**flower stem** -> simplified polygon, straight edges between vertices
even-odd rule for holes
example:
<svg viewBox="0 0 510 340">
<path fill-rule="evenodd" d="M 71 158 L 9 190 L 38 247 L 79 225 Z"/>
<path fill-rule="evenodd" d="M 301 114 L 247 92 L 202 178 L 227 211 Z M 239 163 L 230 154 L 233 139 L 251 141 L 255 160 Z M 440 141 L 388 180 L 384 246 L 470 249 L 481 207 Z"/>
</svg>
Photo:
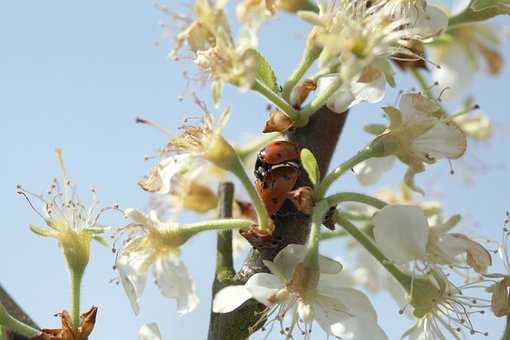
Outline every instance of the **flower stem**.
<svg viewBox="0 0 510 340">
<path fill-rule="evenodd" d="M 18 334 L 27 338 L 31 338 L 35 336 L 40 333 L 38 330 L 12 317 L 2 304 L 0 302 L 0 321 L 1 331 L 8 330 L 14 333 Z M 0 332 L 0 336 L 2 335 Z"/>
<path fill-rule="evenodd" d="M 290 96 L 293 89 L 313 63 L 318 57 L 320 52 L 320 49 L 314 46 L 312 42 L 307 42 L 307 44 L 301 59 L 297 67 L 286 82 L 283 87 L 282 96 L 287 102 L 290 102 Z"/>
<path fill-rule="evenodd" d="M 200 232 L 212 230 L 227 230 L 245 228 L 250 227 L 254 222 L 250 220 L 246 219 L 215 219 L 185 225 L 186 231 L 189 233 L 188 236 L 194 235 Z"/>
<path fill-rule="evenodd" d="M 332 206 L 344 202 L 354 202 L 363 203 L 370 206 L 374 207 L 378 209 L 381 209 L 387 205 L 387 203 L 374 197 L 367 195 L 359 193 L 351 192 L 343 192 L 329 196 L 326 198 L 331 207 Z"/>
<path fill-rule="evenodd" d="M 412 278 L 407 275 L 401 271 L 381 252 L 370 238 L 366 234 L 361 231 L 353 224 L 338 214 L 335 214 L 334 219 L 336 223 L 343 227 L 344 230 L 360 243 L 370 254 L 374 256 L 403 287 L 410 294 L 411 288 Z"/>
<path fill-rule="evenodd" d="M 70 267 L 71 283 L 71 318 L 73 329 L 77 331 L 80 324 L 80 309 L 81 287 L 81 283 L 83 276 L 84 270 L 75 270 Z"/>
<path fill-rule="evenodd" d="M 419 69 L 415 68 L 411 68 L 410 71 L 414 78 L 417 82 L 426 97 L 433 99 L 433 96 L 424 78 Z"/>
<path fill-rule="evenodd" d="M 304 261 L 305 266 L 308 268 L 319 270 L 319 242 L 321 238 L 320 228 L 322 223 L 322 221 L 329 208 L 328 200 L 323 200 L 316 203 L 312 213 L 311 222 L 311 227 L 310 232 L 307 243 L 307 252 Z"/>
<path fill-rule="evenodd" d="M 252 182 L 248 176 L 239 158 L 234 167 L 233 172 L 237 177 L 240 181 L 243 186 L 250 197 L 256 211 L 258 220 L 258 224 L 259 228 L 264 229 L 268 229 L 269 217 L 266 209 L 261 199 L 255 189 Z"/>
<path fill-rule="evenodd" d="M 348 160 L 341 164 L 326 176 L 319 185 L 315 188 L 315 195 L 316 201 L 322 199 L 328 189 L 332 184 L 335 181 L 343 174 L 350 169 L 356 165 L 361 162 L 377 155 L 376 151 L 372 147 L 368 146 L 357 154 Z"/>
<path fill-rule="evenodd" d="M 286 101 L 271 89 L 269 88 L 259 80 L 257 79 L 252 86 L 252 90 L 256 91 L 267 99 L 277 107 L 288 116 L 292 121 L 296 122 L 300 120 L 300 113 L 297 111 Z"/>
<path fill-rule="evenodd" d="M 307 121 L 311 115 L 321 108 L 327 101 L 338 89 L 342 84 L 343 80 L 339 75 L 325 90 L 321 92 L 307 105 L 301 110 L 301 121 Z"/>
</svg>

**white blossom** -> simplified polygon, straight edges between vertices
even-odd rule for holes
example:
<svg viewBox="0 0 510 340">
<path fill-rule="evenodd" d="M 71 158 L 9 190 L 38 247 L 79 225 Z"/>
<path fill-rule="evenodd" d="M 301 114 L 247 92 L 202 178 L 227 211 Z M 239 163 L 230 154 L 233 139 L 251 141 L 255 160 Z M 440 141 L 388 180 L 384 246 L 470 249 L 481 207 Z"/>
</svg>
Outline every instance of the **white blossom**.
<svg viewBox="0 0 510 340">
<path fill-rule="evenodd" d="M 181 225 L 171 222 L 161 222 L 153 211 L 148 216 L 133 209 L 127 209 L 124 214 L 134 222 L 122 231 L 129 233 L 130 237 L 125 245 L 119 252 L 116 262 L 116 268 L 119 273 L 121 282 L 128 297 L 135 314 L 139 313 L 139 301 L 145 287 L 148 269 L 152 266 L 154 279 L 163 296 L 177 300 L 177 311 L 181 314 L 185 314 L 193 310 L 198 304 L 198 299 L 194 282 L 186 267 L 180 258 L 180 246 L 187 240 L 185 231 Z M 135 232 L 142 232 L 137 234 L 133 236 Z"/>
<path fill-rule="evenodd" d="M 397 205 L 388 205 L 375 214 L 373 218 L 375 240 L 382 252 L 397 264 L 405 264 L 415 261 L 421 261 L 429 264 L 444 265 L 461 268 L 471 268 L 479 273 L 484 273 L 491 264 L 491 257 L 489 252 L 480 244 L 462 234 L 449 232 L 460 220 L 460 216 L 455 216 L 444 222 L 439 220 L 430 225 L 422 210 L 415 206 Z"/>
<path fill-rule="evenodd" d="M 267 306 L 261 320 L 275 316 L 267 322 L 277 321 L 282 322 L 285 317 L 289 316 L 291 320 L 290 327 L 281 330 L 290 338 L 298 323 L 303 331 L 306 339 L 309 339 L 314 319 L 327 334 L 346 339 L 388 339 L 377 323 L 377 315 L 367 297 L 359 291 L 343 286 L 338 274 L 341 269 L 341 264 L 331 259 L 319 257 L 320 273 L 306 270 L 301 262 L 305 256 L 306 248 L 301 245 L 292 244 L 283 249 L 275 258 L 273 262 L 265 261 L 266 266 L 270 269 L 271 273 L 257 273 L 250 278 L 244 286 L 232 286 L 224 288 L 215 297 L 213 304 L 213 311 L 224 313 L 234 310 L 248 299 L 253 298 Z"/>
<path fill-rule="evenodd" d="M 465 153 L 466 147 L 466 136 L 456 124 L 446 118 L 442 118 L 443 113 L 436 102 L 418 93 L 406 93 L 401 96 L 398 109 L 392 106 L 388 106 L 384 109 L 390 121 L 390 125 L 384 133 L 376 138 L 373 144 L 379 143 L 385 150 L 386 155 L 395 155 L 404 163 L 409 166 L 404 179 L 406 184 L 415 191 L 423 193 L 423 190 L 416 186 L 414 182 L 414 175 L 425 170 L 424 163 L 433 164 L 439 159 L 457 159 Z"/>
</svg>

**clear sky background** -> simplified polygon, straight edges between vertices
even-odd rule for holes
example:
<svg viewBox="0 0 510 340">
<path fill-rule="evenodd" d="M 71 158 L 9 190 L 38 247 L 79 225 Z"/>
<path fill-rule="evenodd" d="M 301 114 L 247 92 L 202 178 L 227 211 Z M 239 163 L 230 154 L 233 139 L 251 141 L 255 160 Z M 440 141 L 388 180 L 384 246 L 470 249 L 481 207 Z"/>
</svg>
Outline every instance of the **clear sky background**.
<svg viewBox="0 0 510 340">
<path fill-rule="evenodd" d="M 142 157 L 165 143 L 165 137 L 155 130 L 134 124 L 134 118 L 140 115 L 158 122 L 174 131 L 184 118 L 201 114 L 188 97 L 181 103 L 176 97 L 190 92 L 182 76 L 185 66 L 167 60 L 168 43 L 154 47 L 162 32 L 157 22 L 165 18 L 146 1 L 91 0 L 86 2 L 50 1 L 4 1 L 0 3 L 0 152 L 2 159 L 0 182 L 0 282 L 41 327 L 57 327 L 57 321 L 53 314 L 69 306 L 68 278 L 62 257 L 53 239 L 40 238 L 28 231 L 28 224 L 42 224 L 41 220 L 15 192 L 16 183 L 37 192 L 42 192 L 59 172 L 53 150 L 58 146 L 63 148 L 68 169 L 84 200 L 88 200 L 88 188 L 95 187 L 104 205 L 117 203 L 124 207 L 146 208 L 148 196 L 135 185 L 152 165 Z M 477 77 L 471 92 L 494 123 L 494 136 L 489 142 L 481 144 L 472 143 L 464 160 L 454 162 L 455 176 L 449 176 L 447 163 L 430 167 L 428 173 L 417 177 L 417 182 L 427 186 L 430 197 L 444 200 L 447 213 L 466 214 L 461 228 L 477 236 L 499 240 L 506 210 L 510 209 L 508 160 L 510 66 L 499 78 Z M 213 272 L 215 236 L 212 232 L 193 239 L 183 250 L 183 257 L 197 283 L 201 304 L 195 312 L 179 318 L 175 310 L 174 301 L 163 298 L 150 279 L 142 301 L 141 314 L 135 318 L 122 288 L 108 282 L 117 275 L 112 271 L 113 253 L 94 244 L 83 286 L 83 310 L 94 304 L 99 306 L 98 322 L 92 340 L 135 339 L 139 327 L 146 322 L 157 322 L 166 340 L 202 339 L 206 337 L 210 304 L 210 288 Z M 280 82 L 285 79 L 299 58 L 306 26 L 282 15 L 261 31 L 262 50 L 277 71 Z M 254 93 L 240 94 L 237 90 L 227 86 L 222 104 L 233 104 L 232 118 L 226 130 L 226 136 L 236 142 L 242 134 L 256 134 L 264 123 L 266 102 Z M 350 156 L 371 139 L 360 130 L 366 122 L 383 121 L 379 106 L 359 105 L 350 115 L 333 163 L 338 163 Z M 398 339 L 409 322 L 397 314 L 398 308 L 385 293 L 371 297 L 380 315 L 380 323 L 391 339 Z M 385 185 L 397 185 L 405 169 L 401 165 L 385 176 L 380 185 L 362 189 L 350 173 L 335 186 L 339 190 L 372 192 Z M 503 320 L 484 315 L 477 328 L 491 332 L 491 339 L 496 339 L 504 324 Z M 349 259 L 349 255 L 339 242 L 330 241 L 322 248 L 329 254 Z M 105 220 L 113 225 L 121 225 L 126 222 L 119 215 L 111 214 Z M 405 76 L 398 76 L 400 88 L 406 90 L 413 86 Z M 390 91 L 382 104 L 392 104 L 397 96 Z M 182 215 L 182 221 L 196 220 L 198 216 Z M 469 172 L 474 182 L 467 186 L 465 178 Z M 504 47 L 506 59 L 510 56 L 507 42 Z M 209 90 L 200 91 L 202 97 L 207 97 Z M 317 332 L 316 339 L 326 338 L 322 333 Z M 508 18 L 497 22 L 508 25 Z"/>
</svg>

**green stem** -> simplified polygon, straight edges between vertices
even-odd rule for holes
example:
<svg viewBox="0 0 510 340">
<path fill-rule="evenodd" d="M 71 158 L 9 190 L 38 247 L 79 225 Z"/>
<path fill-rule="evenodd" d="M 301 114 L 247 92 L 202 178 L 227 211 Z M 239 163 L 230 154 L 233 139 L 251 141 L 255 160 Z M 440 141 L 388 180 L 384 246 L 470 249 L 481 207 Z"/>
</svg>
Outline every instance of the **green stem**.
<svg viewBox="0 0 510 340">
<path fill-rule="evenodd" d="M 307 105 L 301 110 L 301 120 L 306 121 L 310 118 L 309 117 L 323 106 L 324 106 L 327 101 L 338 89 L 342 84 L 342 77 L 338 76 L 325 90 L 321 92 Z"/>
<path fill-rule="evenodd" d="M 282 96 L 287 102 L 290 102 L 290 96 L 293 89 L 296 85 L 301 79 L 310 67 L 318 57 L 321 49 L 316 48 L 311 42 L 307 42 L 306 48 L 300 61 L 297 67 L 286 82 L 283 87 Z"/>
<path fill-rule="evenodd" d="M 83 270 L 74 270 L 70 267 L 71 283 L 71 319 L 73 328 L 76 332 L 80 324 L 80 309 L 81 287 L 81 283 L 83 276 Z"/>
<path fill-rule="evenodd" d="M 262 148 L 267 144 L 272 141 L 282 136 L 282 133 L 266 133 L 261 136 L 249 142 L 242 146 L 235 147 L 236 152 L 241 160 L 243 161 L 248 157 Z"/>
<path fill-rule="evenodd" d="M 257 214 L 259 228 L 264 229 L 268 229 L 269 217 L 266 209 L 253 184 L 241 162 L 239 158 L 234 167 L 233 172 L 238 178 L 248 194 L 254 206 L 255 210 Z"/>
<path fill-rule="evenodd" d="M 427 97 L 431 99 L 435 99 L 427 84 L 425 79 L 422 74 L 420 70 L 416 68 L 412 68 L 410 69 L 411 73 L 425 95 Z"/>
<path fill-rule="evenodd" d="M 361 162 L 370 158 L 376 156 L 375 150 L 368 146 L 359 152 L 354 156 L 340 165 L 327 175 L 322 181 L 315 189 L 315 195 L 316 201 L 322 199 L 328 189 L 332 184 L 335 181 L 343 174 L 350 169 Z"/>
<path fill-rule="evenodd" d="M 286 101 L 271 89 L 269 88 L 259 80 L 257 79 L 253 85 L 252 90 L 256 91 L 267 99 L 277 107 L 288 116 L 292 121 L 297 122 L 300 120 L 300 113 L 297 111 Z"/>
<path fill-rule="evenodd" d="M 185 224 L 185 231 L 187 232 L 187 236 L 190 237 L 204 231 L 217 230 L 229 230 L 236 229 L 247 228 L 254 224 L 253 220 L 243 219 L 216 219 L 212 220 L 208 220 L 190 224 Z"/>
<path fill-rule="evenodd" d="M 510 340 L 510 316 L 507 316 L 506 320 L 506 324 L 503 336 L 501 340 Z"/>
<path fill-rule="evenodd" d="M 343 227 L 344 230 L 360 243 L 371 255 L 375 257 L 402 286 L 409 293 L 411 292 L 411 288 L 412 278 L 407 275 L 398 269 L 378 248 L 374 243 L 366 234 L 361 231 L 353 224 L 344 218 L 335 213 L 334 219 L 336 223 Z"/>
<path fill-rule="evenodd" d="M 35 336 L 40 333 L 38 330 L 20 321 L 11 316 L 2 304 L 0 302 L 0 326 L 3 326 L 1 331 L 7 330 L 20 335 L 27 338 L 31 338 Z"/>
<path fill-rule="evenodd" d="M 356 202 L 365 204 L 376 208 L 381 209 L 387 205 L 387 203 L 374 197 L 367 195 L 359 193 L 351 192 L 342 192 L 329 196 L 326 198 L 331 207 L 332 206 L 344 202 Z"/>
<path fill-rule="evenodd" d="M 321 238 L 320 230 L 323 219 L 329 208 L 328 202 L 325 200 L 316 203 L 312 213 L 311 222 L 311 227 L 310 232 L 307 243 L 307 252 L 304 261 L 305 267 L 313 269 L 319 269 L 319 242 Z"/>
</svg>

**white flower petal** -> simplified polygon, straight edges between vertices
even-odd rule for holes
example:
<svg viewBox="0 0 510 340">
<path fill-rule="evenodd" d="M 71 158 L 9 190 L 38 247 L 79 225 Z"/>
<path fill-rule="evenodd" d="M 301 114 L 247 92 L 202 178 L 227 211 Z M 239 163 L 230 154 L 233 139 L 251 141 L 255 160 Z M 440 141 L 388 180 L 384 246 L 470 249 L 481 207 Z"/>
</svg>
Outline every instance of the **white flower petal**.
<svg viewBox="0 0 510 340">
<path fill-rule="evenodd" d="M 413 28 L 413 32 L 423 37 L 431 37 L 436 36 L 443 32 L 448 26 L 448 17 L 445 12 L 436 6 L 428 5 L 426 9 L 426 12 L 419 16 L 418 20 Z"/>
<path fill-rule="evenodd" d="M 213 312 L 218 313 L 227 313 L 232 311 L 236 309 L 240 306 L 245 302 L 251 298 L 251 294 L 247 288 L 243 285 L 238 285 L 236 286 L 229 286 L 222 289 L 218 292 L 216 294 L 213 301 Z"/>
<path fill-rule="evenodd" d="M 320 295 L 316 298 L 316 303 L 314 304 L 315 318 L 324 331 L 337 337 L 344 339 L 387 339 L 383 331 L 377 324 L 375 311 L 365 295 L 357 290 L 349 288 L 336 289 L 336 293 L 340 293 L 336 297 Z"/>
<path fill-rule="evenodd" d="M 155 323 L 150 323 L 142 326 L 139 331 L 138 336 L 139 336 L 139 340 L 162 340 L 162 338 L 158 325 Z"/>
<path fill-rule="evenodd" d="M 395 162 L 396 158 L 395 156 L 386 156 L 388 157 L 371 158 L 356 165 L 353 169 L 360 184 L 367 186 L 372 185 L 378 182 L 385 172 L 389 171 L 393 166 Z"/>
<path fill-rule="evenodd" d="M 126 255 L 121 253 L 116 262 L 116 268 L 119 273 L 121 283 L 127 295 L 134 313 L 138 316 L 140 308 L 139 305 L 140 298 L 144 290 L 146 282 L 146 267 L 145 262 L 151 254 L 148 252 L 133 252 Z"/>
<path fill-rule="evenodd" d="M 158 259 L 154 265 L 154 276 L 156 283 L 160 289 L 161 293 L 166 297 L 176 299 L 177 303 L 177 311 L 181 314 L 185 314 L 195 309 L 198 304 L 198 299 L 196 292 L 195 284 L 185 265 L 178 256 L 166 256 Z"/>
<path fill-rule="evenodd" d="M 192 155 L 188 153 L 184 153 L 173 156 L 168 157 L 160 161 L 157 167 L 157 172 L 159 177 L 161 181 L 161 188 L 156 192 L 161 194 L 165 194 L 169 193 L 172 189 L 172 180 L 174 176 L 181 174 L 185 172 L 189 169 L 191 160 L 192 160 Z"/>
<path fill-rule="evenodd" d="M 325 275 L 321 275 L 321 277 L 318 288 L 318 292 L 321 298 L 321 301 L 330 300 L 331 303 L 343 304 L 346 307 L 342 308 L 350 315 L 376 321 L 377 319 L 377 314 L 366 294 L 356 289 L 343 286 L 341 286 L 342 282 L 329 280 L 326 283 L 323 277 Z"/>
<path fill-rule="evenodd" d="M 359 339 L 382 340 L 387 340 L 388 338 L 385 333 L 379 325 L 374 320 L 366 319 L 358 317 L 352 317 L 335 324 L 331 326 L 331 332 L 333 335 L 342 339 L 350 339 L 355 340 Z"/>
<path fill-rule="evenodd" d="M 353 103 L 349 106 L 351 107 L 359 103 L 363 102 L 376 103 L 380 101 L 384 98 L 386 82 L 385 76 L 382 72 L 378 72 L 378 76 L 373 80 L 369 82 L 356 82 L 351 85 L 351 90 L 354 95 L 355 99 Z"/>
<path fill-rule="evenodd" d="M 296 244 L 289 244 L 278 253 L 275 257 L 273 261 L 274 265 L 276 265 L 279 270 L 287 279 L 291 279 L 294 268 L 298 263 L 302 262 L 305 257 L 306 253 L 306 248 L 304 245 Z"/>
<path fill-rule="evenodd" d="M 409 124 L 416 124 L 418 120 L 429 118 L 431 114 L 439 110 L 440 108 L 436 102 L 418 93 L 406 93 L 401 96 L 399 103 L 399 110 L 401 111 L 404 125 Z"/>
<path fill-rule="evenodd" d="M 256 273 L 246 282 L 245 286 L 251 294 L 253 298 L 267 306 L 272 304 L 269 300 L 275 295 L 277 291 L 284 287 L 284 284 L 274 275 L 266 273 Z"/>
<path fill-rule="evenodd" d="M 375 214 L 373 218 L 374 226 L 374 235 L 376 243 L 383 253 L 393 261 L 399 264 L 404 264 L 412 260 L 425 258 L 429 229 L 427 220 L 421 209 L 413 206 L 397 205 L 390 205 L 385 207 Z"/>
<path fill-rule="evenodd" d="M 460 157 L 465 153 L 467 144 L 466 137 L 460 128 L 453 123 L 446 123 L 438 121 L 434 126 L 422 135 L 415 139 L 412 146 L 415 151 L 424 159 L 432 157 L 436 159 L 455 159 Z"/>
</svg>

